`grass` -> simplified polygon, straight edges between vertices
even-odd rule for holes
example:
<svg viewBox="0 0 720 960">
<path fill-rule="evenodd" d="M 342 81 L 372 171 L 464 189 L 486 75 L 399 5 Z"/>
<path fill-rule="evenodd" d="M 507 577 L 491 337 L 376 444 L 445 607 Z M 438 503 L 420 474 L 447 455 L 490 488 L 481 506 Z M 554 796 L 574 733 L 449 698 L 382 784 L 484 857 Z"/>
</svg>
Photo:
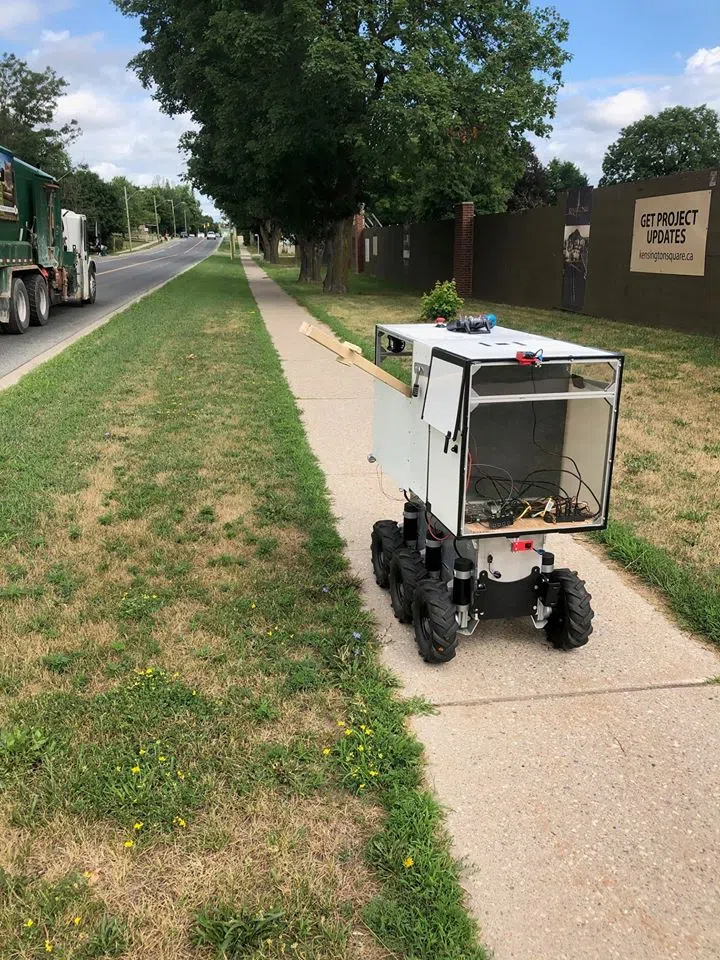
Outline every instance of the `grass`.
<svg viewBox="0 0 720 960">
<path fill-rule="evenodd" d="M 532 309 L 470 300 L 465 304 L 467 312 L 493 311 L 506 326 L 623 352 L 626 358 L 610 526 L 599 537 L 614 558 L 663 593 L 682 622 L 720 644 L 720 566 L 716 555 L 720 536 L 720 375 L 720 340 L 554 311 Z M 342 338 L 359 344 L 369 359 L 374 359 L 374 326 L 378 323 L 405 323 L 419 320 L 420 293 L 398 288 L 366 275 L 352 276 L 349 296 L 325 295 L 320 288 L 297 283 L 297 269 L 291 262 L 275 265 L 262 263 L 264 268 L 289 293 Z M 391 372 L 402 376 L 399 366 Z"/>
<path fill-rule="evenodd" d="M 369 616 L 348 573 L 329 508 L 324 479 L 308 447 L 293 399 L 238 263 L 219 253 L 124 313 L 0 395 L 0 593 L 0 629 L 5 640 L 0 656 L 0 942 L 13 958 L 119 956 L 128 960 L 234 958 L 478 960 L 485 956 L 468 913 L 438 806 L 423 787 L 422 749 L 405 725 L 416 704 L 401 701 L 378 660 Z"/>
</svg>

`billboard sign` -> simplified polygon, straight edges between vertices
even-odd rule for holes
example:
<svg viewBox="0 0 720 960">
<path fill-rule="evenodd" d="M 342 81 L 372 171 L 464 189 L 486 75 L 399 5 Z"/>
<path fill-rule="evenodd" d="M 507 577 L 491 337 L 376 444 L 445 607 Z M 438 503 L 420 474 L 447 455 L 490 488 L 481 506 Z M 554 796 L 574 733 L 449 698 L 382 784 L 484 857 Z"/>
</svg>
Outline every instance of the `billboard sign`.
<svg viewBox="0 0 720 960">
<path fill-rule="evenodd" d="M 0 220 L 18 220 L 18 213 L 14 173 L 12 161 L 12 157 L 4 151 L 0 149 Z"/>
<path fill-rule="evenodd" d="M 699 276 L 704 276 L 706 243 L 712 190 L 702 190 L 640 199 L 636 200 L 635 204 L 630 271 L 635 272 Z"/>
</svg>

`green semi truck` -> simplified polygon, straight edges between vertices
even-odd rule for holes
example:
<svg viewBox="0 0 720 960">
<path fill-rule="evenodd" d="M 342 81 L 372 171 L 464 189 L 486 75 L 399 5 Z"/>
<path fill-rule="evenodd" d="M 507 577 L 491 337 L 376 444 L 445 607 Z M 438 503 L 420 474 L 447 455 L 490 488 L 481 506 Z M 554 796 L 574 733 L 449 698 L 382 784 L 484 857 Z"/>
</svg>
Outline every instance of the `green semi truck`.
<svg viewBox="0 0 720 960">
<path fill-rule="evenodd" d="M 96 267 L 89 255 L 86 217 L 61 208 L 61 186 L 53 177 L 15 157 L 12 152 L 0 146 L 0 331 L 21 335 L 32 325 L 43 325 L 48 321 L 51 307 L 59 303 L 94 303 L 96 295 Z"/>
</svg>

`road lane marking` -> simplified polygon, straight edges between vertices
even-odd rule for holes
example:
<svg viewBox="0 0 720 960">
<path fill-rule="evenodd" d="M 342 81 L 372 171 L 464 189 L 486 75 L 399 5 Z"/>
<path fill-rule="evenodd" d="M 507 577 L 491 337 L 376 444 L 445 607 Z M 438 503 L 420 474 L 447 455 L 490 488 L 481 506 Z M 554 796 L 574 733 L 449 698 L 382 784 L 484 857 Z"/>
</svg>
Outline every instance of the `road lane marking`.
<svg viewBox="0 0 720 960">
<path fill-rule="evenodd" d="M 98 277 L 105 276 L 116 272 L 151 263 L 158 263 L 165 259 L 171 259 L 179 256 L 183 254 L 188 254 L 198 246 L 205 242 L 201 240 L 191 247 L 173 254 L 159 256 L 143 261 L 136 262 L 108 270 L 97 271 Z"/>
</svg>

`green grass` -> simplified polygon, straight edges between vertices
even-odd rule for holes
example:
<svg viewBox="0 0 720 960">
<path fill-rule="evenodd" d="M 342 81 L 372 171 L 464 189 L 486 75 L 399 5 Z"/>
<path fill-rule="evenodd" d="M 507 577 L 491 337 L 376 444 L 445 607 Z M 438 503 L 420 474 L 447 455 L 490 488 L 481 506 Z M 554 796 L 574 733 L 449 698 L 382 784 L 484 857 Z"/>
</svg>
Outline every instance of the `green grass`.
<svg viewBox="0 0 720 960">
<path fill-rule="evenodd" d="M 720 489 L 717 467 L 720 446 L 714 438 L 720 433 L 720 340 L 572 314 L 469 300 L 464 307 L 469 312 L 494 311 L 505 326 L 624 352 L 626 356 L 610 525 L 599 537 L 613 557 L 646 582 L 659 589 L 682 622 L 720 644 L 720 567 L 716 545 L 720 540 Z M 364 275 L 352 277 L 348 296 L 325 295 L 318 285 L 298 284 L 296 265 L 284 261 L 277 265 L 262 263 L 263 268 L 291 295 L 343 339 L 359 344 L 367 358 L 374 359 L 374 326 L 378 323 L 406 323 L 420 320 L 420 294 Z M 391 371 L 403 377 L 399 363 Z"/>
<path fill-rule="evenodd" d="M 368 960 L 394 955 L 425 960 L 478 960 L 485 956 L 469 917 L 439 809 L 423 786 L 422 748 L 407 729 L 407 715 L 420 706 L 401 700 L 378 659 L 370 620 L 346 566 L 321 472 L 310 451 L 293 400 L 239 264 L 219 254 L 127 311 L 0 396 L 0 478 L 7 493 L 0 508 L 0 629 L 8 640 L 0 655 L 0 825 L 5 837 L 0 888 L 0 943 L 10 943 L 18 959 L 44 956 L 46 938 L 62 957 L 182 955 L 333 960 L 357 955 L 358 937 Z"/>
</svg>

